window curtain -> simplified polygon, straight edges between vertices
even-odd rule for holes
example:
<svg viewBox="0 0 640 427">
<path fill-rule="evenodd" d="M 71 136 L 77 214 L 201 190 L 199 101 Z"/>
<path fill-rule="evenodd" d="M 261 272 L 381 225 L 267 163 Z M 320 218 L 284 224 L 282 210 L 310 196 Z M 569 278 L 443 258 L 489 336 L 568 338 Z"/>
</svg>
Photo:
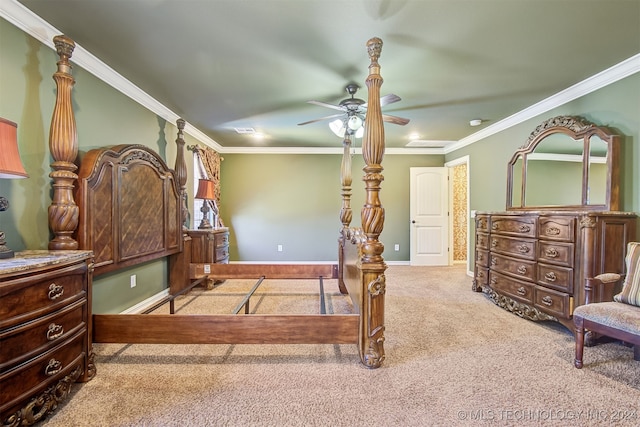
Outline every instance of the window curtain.
<svg viewBox="0 0 640 427">
<path fill-rule="evenodd" d="M 218 152 L 208 147 L 204 148 L 197 146 L 191 147 L 195 155 L 197 156 L 200 176 L 214 182 L 215 191 L 214 210 L 214 227 L 223 227 L 222 221 L 219 214 L 221 205 L 220 200 L 220 164 L 223 159 Z"/>
</svg>

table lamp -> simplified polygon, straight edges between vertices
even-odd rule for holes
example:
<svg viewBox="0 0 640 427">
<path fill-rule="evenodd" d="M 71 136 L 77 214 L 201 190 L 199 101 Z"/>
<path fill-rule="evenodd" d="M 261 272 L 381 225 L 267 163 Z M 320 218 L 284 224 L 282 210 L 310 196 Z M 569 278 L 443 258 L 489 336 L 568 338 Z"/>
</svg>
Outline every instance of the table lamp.
<svg viewBox="0 0 640 427">
<path fill-rule="evenodd" d="M 213 228 L 208 218 L 209 210 L 209 201 L 214 201 L 216 197 L 215 192 L 215 185 L 214 181 L 205 179 L 200 179 L 198 183 L 198 188 L 196 193 L 195 198 L 203 200 L 203 204 L 201 210 L 203 214 L 203 218 L 198 228 L 201 229 L 209 229 Z"/>
<path fill-rule="evenodd" d="M 0 178 L 9 179 L 24 178 L 29 177 L 23 167 L 18 151 L 17 134 L 17 124 L 6 119 L 0 118 Z M 5 241 L 5 233 L 0 230 L 0 259 L 12 258 L 14 255 L 14 251 L 8 248 Z M 4 211 L 8 209 L 9 203 L 6 198 L 0 196 L 0 211 Z"/>
</svg>

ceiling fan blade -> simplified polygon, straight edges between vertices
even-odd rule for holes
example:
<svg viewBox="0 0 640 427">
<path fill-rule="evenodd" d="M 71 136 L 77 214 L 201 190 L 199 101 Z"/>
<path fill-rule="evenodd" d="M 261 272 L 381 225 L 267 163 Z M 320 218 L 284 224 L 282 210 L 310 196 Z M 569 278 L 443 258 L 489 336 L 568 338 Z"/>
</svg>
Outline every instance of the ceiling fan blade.
<svg viewBox="0 0 640 427">
<path fill-rule="evenodd" d="M 400 97 L 394 94 L 387 94 L 389 95 L 385 95 L 380 98 L 380 105 L 381 107 L 400 101 L 401 99 Z M 361 107 L 367 108 L 367 103 L 361 105 Z"/>
<path fill-rule="evenodd" d="M 380 102 L 381 106 L 383 106 L 400 101 L 401 99 L 398 95 L 392 94 L 389 94 L 385 95 L 380 98 Z"/>
<path fill-rule="evenodd" d="M 334 118 L 340 117 L 344 115 L 343 113 L 339 114 L 336 114 L 308 121 L 304 122 L 298 124 L 299 126 L 313 123 Z"/>
<path fill-rule="evenodd" d="M 409 123 L 410 121 L 409 119 L 383 114 L 382 117 L 384 122 L 387 122 L 399 125 L 403 125 L 403 126 Z"/>
<path fill-rule="evenodd" d="M 335 109 L 335 110 L 344 111 L 344 108 L 336 105 L 330 104 L 323 102 L 319 101 L 315 101 L 311 100 L 313 101 L 308 101 L 308 103 L 321 106 L 328 108 Z"/>
</svg>

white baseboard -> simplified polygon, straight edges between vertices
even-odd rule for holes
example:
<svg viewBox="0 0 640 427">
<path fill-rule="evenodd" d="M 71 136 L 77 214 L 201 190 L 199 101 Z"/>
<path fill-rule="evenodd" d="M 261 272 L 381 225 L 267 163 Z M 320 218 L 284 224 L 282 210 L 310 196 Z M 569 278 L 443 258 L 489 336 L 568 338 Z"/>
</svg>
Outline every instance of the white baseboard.
<svg viewBox="0 0 640 427">
<path fill-rule="evenodd" d="M 156 304 L 168 296 L 169 296 L 169 289 L 166 289 L 142 301 L 126 310 L 121 312 L 120 314 L 138 314 L 144 312 L 148 308 Z"/>
</svg>

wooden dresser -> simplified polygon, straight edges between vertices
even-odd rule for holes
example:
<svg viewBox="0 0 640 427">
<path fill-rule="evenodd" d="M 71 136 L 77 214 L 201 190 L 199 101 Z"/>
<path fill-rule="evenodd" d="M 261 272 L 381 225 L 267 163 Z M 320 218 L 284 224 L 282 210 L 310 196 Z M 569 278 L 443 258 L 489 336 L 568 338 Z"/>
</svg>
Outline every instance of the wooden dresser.
<svg viewBox="0 0 640 427">
<path fill-rule="evenodd" d="M 523 212 L 476 213 L 476 237 L 474 291 L 485 292 L 497 305 L 530 320 L 556 320 L 573 330 L 572 315 L 574 307 L 585 304 L 585 284 L 587 280 L 605 272 L 624 273 L 624 259 L 627 242 L 634 240 L 636 231 L 636 215 L 632 213 L 606 212 L 560 212 L 550 211 L 538 212 Z M 610 299 L 611 296 L 600 295 L 598 300 Z"/>
<path fill-rule="evenodd" d="M 217 228 L 215 229 L 190 229 L 186 231 L 183 252 L 170 256 L 170 288 L 172 295 L 185 288 L 191 280 L 190 269 L 190 264 L 227 264 L 229 261 L 229 233 L 228 228 Z M 207 279 L 205 286 L 210 290 L 213 286 L 215 281 Z"/>
<path fill-rule="evenodd" d="M 625 259 L 627 243 L 636 240 L 636 213 L 621 212 L 620 169 L 620 151 L 621 137 L 609 128 L 598 126 L 578 116 L 558 116 L 547 119 L 535 128 L 523 146 L 516 151 L 508 164 L 506 212 L 476 212 L 476 239 L 473 290 L 484 293 L 499 306 L 527 319 L 557 321 L 574 331 L 572 316 L 575 307 L 594 302 L 611 301 L 616 290 L 606 289 L 593 278 L 604 273 L 625 274 Z"/>
<path fill-rule="evenodd" d="M 197 229 L 189 230 L 188 233 L 192 240 L 191 247 L 191 263 L 198 264 L 228 264 L 229 260 L 229 233 L 227 228 L 219 228 L 215 229 Z M 215 285 L 213 280 L 206 280 L 206 286 L 209 290 Z"/>
<path fill-rule="evenodd" d="M 0 417 L 4 426 L 29 425 L 41 420 L 56 409 L 59 403 L 69 395 L 72 382 L 90 380 L 96 373 L 93 357 L 91 336 L 91 294 L 93 263 L 92 251 L 19 251 L 14 258 L 0 260 L 0 377 Z"/>
<path fill-rule="evenodd" d="M 188 235 L 192 238 L 191 249 L 191 263 L 209 263 L 213 264 L 218 263 L 227 264 L 229 259 L 229 233 L 227 228 L 218 228 L 216 229 L 198 229 L 188 230 Z"/>
</svg>

